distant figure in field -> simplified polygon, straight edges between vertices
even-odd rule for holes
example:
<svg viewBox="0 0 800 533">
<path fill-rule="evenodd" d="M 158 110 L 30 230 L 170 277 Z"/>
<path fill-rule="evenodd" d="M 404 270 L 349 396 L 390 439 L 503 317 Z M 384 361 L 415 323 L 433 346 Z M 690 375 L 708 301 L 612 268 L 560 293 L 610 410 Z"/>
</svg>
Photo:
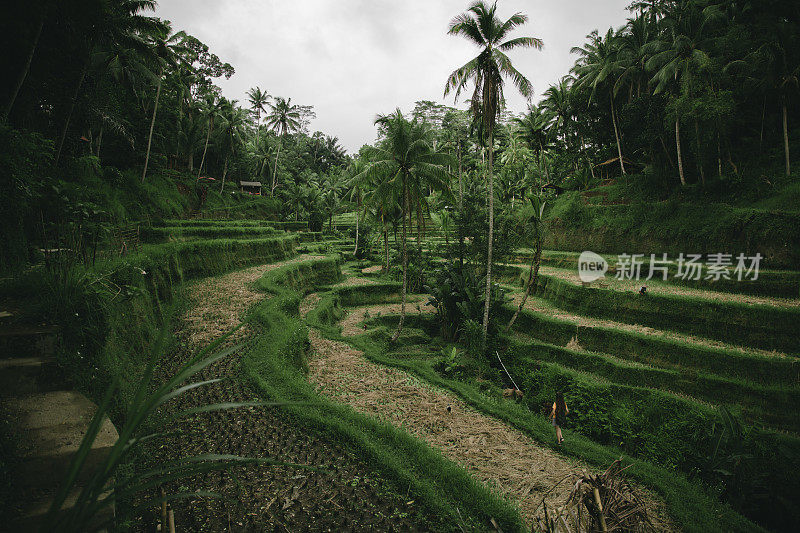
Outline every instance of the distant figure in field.
<svg viewBox="0 0 800 533">
<path fill-rule="evenodd" d="M 566 423 L 566 416 L 569 412 L 569 410 L 564 399 L 563 393 L 559 392 L 556 395 L 556 401 L 553 403 L 550 416 L 552 423 L 556 431 L 557 441 L 560 445 L 563 441 L 561 427 Z"/>
<path fill-rule="evenodd" d="M 639 289 L 639 294 L 642 295 L 646 295 L 647 293 L 647 285 L 643 286 Z"/>
</svg>

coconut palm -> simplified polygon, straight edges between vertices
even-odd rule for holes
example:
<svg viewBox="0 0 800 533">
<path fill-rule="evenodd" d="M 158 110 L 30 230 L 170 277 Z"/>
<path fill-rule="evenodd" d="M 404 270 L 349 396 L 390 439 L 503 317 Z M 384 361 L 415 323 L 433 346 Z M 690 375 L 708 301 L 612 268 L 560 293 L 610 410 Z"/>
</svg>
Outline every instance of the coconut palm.
<svg viewBox="0 0 800 533">
<path fill-rule="evenodd" d="M 622 174 L 626 175 L 615 104 L 615 96 L 619 89 L 617 81 L 624 71 L 618 55 L 619 46 L 616 35 L 613 29 L 609 28 L 604 38 L 595 31 L 588 36 L 590 42 L 583 47 L 573 47 L 572 52 L 581 56 L 572 71 L 577 75 L 576 88 L 591 87 L 591 95 L 590 99 L 594 97 L 598 88 L 605 87 L 610 100 L 610 110 L 620 166 Z"/>
<path fill-rule="evenodd" d="M 145 161 L 141 179 L 144 183 L 149 163 L 152 139 L 162 86 L 164 71 L 166 67 L 176 67 L 180 63 L 186 63 L 182 58 L 187 50 L 182 43 L 186 35 L 183 31 L 170 35 L 171 29 L 169 23 L 165 22 L 161 31 L 151 37 L 150 41 L 153 48 L 157 65 L 156 70 L 156 92 L 148 137 Z"/>
<path fill-rule="evenodd" d="M 517 309 L 506 327 L 506 332 L 510 331 L 518 316 L 523 308 L 532 288 L 536 285 L 541 259 L 543 235 L 543 229 L 544 211 L 546 202 L 540 196 L 530 196 L 531 205 L 528 212 L 523 213 L 524 222 L 530 226 L 532 231 L 535 249 L 529 270 L 528 281 L 524 295 Z"/>
<path fill-rule="evenodd" d="M 354 256 L 358 255 L 359 232 L 360 220 L 362 216 L 362 211 L 364 211 L 364 196 L 365 192 L 363 183 L 355 178 L 363 172 L 365 164 L 361 159 L 356 159 L 345 169 L 345 174 L 346 186 L 349 190 L 349 194 L 350 200 L 356 204 L 356 227 Z"/>
<path fill-rule="evenodd" d="M 447 154 L 433 150 L 431 131 L 427 126 L 415 119 L 408 121 L 398 109 L 394 114 L 379 116 L 375 122 L 385 134 L 384 140 L 376 147 L 365 147 L 365 154 L 368 161 L 363 171 L 352 179 L 356 182 L 373 183 L 373 201 L 384 207 L 399 203 L 402 223 L 402 272 L 401 317 L 392 341 L 396 341 L 402 330 L 405 317 L 408 274 L 407 229 L 412 222 L 414 210 L 421 218 L 421 210 L 425 208 L 425 192 L 429 190 L 448 192 L 448 165 L 452 163 L 452 158 Z"/>
<path fill-rule="evenodd" d="M 200 178 L 204 165 L 210 138 L 214 125 L 215 121 L 219 116 L 225 105 L 225 100 L 219 97 L 213 92 L 206 95 L 204 99 L 200 103 L 200 112 L 208 120 L 208 126 L 206 138 L 200 165 L 198 171 L 198 179 Z"/>
<path fill-rule="evenodd" d="M 711 59 L 703 48 L 709 45 L 705 32 L 708 19 L 696 6 L 688 5 L 677 9 L 662 21 L 666 28 L 661 37 L 646 45 L 645 50 L 652 55 L 646 62 L 647 69 L 655 73 L 650 81 L 656 94 L 666 91 L 672 92 L 676 96 L 690 97 L 700 82 L 700 78 L 711 65 Z M 682 185 L 686 185 L 680 140 L 681 102 L 676 102 L 674 111 L 675 119 L 675 131 L 679 176 Z"/>
<path fill-rule="evenodd" d="M 522 117 L 516 117 L 511 121 L 517 126 L 517 132 L 528 145 L 529 149 L 535 152 L 539 158 L 548 146 L 550 141 L 550 130 L 553 120 L 552 115 L 541 108 L 533 105 L 529 105 L 528 110 Z"/>
<path fill-rule="evenodd" d="M 471 81 L 475 83 L 471 103 L 471 111 L 479 127 L 481 140 L 488 148 L 488 163 L 487 167 L 489 220 L 485 302 L 483 322 L 483 343 L 485 347 L 488 332 L 491 284 L 494 219 L 493 152 L 495 123 L 504 105 L 503 87 L 504 77 L 508 78 L 524 97 L 531 98 L 532 88 L 530 81 L 515 68 L 506 53 L 516 48 L 529 48 L 542 49 L 542 39 L 531 37 L 520 37 L 504 40 L 512 30 L 528 21 L 528 16 L 518 12 L 505 21 L 497 18 L 497 3 L 490 5 L 481 0 L 471 5 L 467 11 L 458 16 L 450 23 L 449 34 L 463 36 L 482 49 L 480 54 L 452 73 L 447 81 L 444 93 L 446 97 L 452 90 L 456 99 Z"/>
<path fill-rule="evenodd" d="M 251 110 L 256 117 L 256 145 L 258 142 L 260 127 L 261 114 L 266 112 L 266 107 L 271 96 L 266 91 L 262 91 L 259 87 L 248 89 L 247 95 Z"/>
<path fill-rule="evenodd" d="M 99 53 L 121 48 L 139 50 L 142 54 L 147 55 L 152 52 L 145 39 L 146 35 L 154 35 L 163 30 L 163 22 L 158 19 L 140 14 L 145 10 L 154 11 L 156 6 L 155 0 L 117 0 L 113 2 L 102 2 L 102 9 L 97 10 L 95 16 L 79 22 L 79 31 L 84 31 L 82 42 L 81 59 L 82 64 L 74 91 L 70 98 L 63 124 L 55 150 L 54 165 L 59 163 L 64 144 L 75 108 L 92 63 L 92 57 Z"/>
<path fill-rule="evenodd" d="M 779 92 L 782 112 L 782 122 L 785 168 L 786 177 L 790 175 L 790 164 L 788 122 L 788 103 L 791 92 L 797 90 L 800 85 L 800 55 L 796 54 L 800 45 L 795 26 L 787 22 L 783 22 L 778 25 L 775 32 L 767 37 L 767 41 L 760 46 L 752 55 L 753 63 L 759 66 L 766 85 L 771 87 Z"/>
<path fill-rule="evenodd" d="M 238 148 L 244 143 L 245 131 L 248 122 L 247 111 L 237 106 L 237 100 L 226 101 L 221 113 L 222 125 L 222 140 L 221 147 L 224 154 L 224 162 L 220 193 L 224 191 L 225 180 L 227 175 L 230 156 L 235 154 Z"/>
<path fill-rule="evenodd" d="M 274 191 L 277 186 L 277 176 L 278 162 L 281 148 L 283 143 L 282 140 L 287 134 L 298 131 L 302 128 L 300 109 L 298 106 L 291 104 L 291 98 L 286 99 L 281 97 L 275 97 L 275 101 L 267 104 L 269 108 L 269 113 L 266 117 L 267 126 L 271 128 L 278 135 L 280 139 L 276 153 L 275 162 L 271 187 L 271 194 L 274 195 Z"/>
</svg>

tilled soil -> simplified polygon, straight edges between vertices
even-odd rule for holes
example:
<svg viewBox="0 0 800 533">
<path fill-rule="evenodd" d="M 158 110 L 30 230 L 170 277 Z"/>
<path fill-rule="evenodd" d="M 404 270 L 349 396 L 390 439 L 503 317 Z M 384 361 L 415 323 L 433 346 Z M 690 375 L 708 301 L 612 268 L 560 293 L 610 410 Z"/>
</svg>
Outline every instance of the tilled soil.
<svg viewBox="0 0 800 533">
<path fill-rule="evenodd" d="M 166 440 L 150 458 L 153 464 L 180 457 L 210 453 L 274 459 L 280 462 L 311 466 L 314 470 L 297 466 L 246 465 L 228 471 L 206 474 L 171 485 L 168 492 L 212 491 L 224 495 L 223 499 L 201 498 L 175 504 L 177 526 L 180 531 L 286 531 L 426 531 L 440 529 L 436 519 L 428 516 L 414 502 L 398 493 L 393 486 L 347 449 L 319 431 L 306 427 L 279 408 L 257 407 L 220 411 L 198 415 L 174 428 L 179 434 Z M 254 268 L 200 281 L 191 290 L 194 306 L 178 336 L 186 342 L 164 365 L 164 372 L 173 372 L 203 344 L 212 339 L 202 333 L 207 329 L 216 332 L 237 324 L 240 314 L 264 295 L 245 287 L 275 265 Z M 221 382 L 206 386 L 181 397 L 168 408 L 176 410 L 214 403 L 258 400 L 240 375 L 240 355 L 233 355 L 216 363 L 204 371 L 201 379 L 224 378 Z M 235 342 L 247 342 L 256 332 L 243 330 Z"/>
</svg>

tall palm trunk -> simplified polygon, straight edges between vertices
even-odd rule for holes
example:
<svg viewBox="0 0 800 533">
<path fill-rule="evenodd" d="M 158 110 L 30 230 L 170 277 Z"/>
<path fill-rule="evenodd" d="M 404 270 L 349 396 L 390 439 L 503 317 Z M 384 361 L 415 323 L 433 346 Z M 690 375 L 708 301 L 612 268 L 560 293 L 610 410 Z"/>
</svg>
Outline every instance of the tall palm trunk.
<svg viewBox="0 0 800 533">
<path fill-rule="evenodd" d="M 104 128 L 102 124 L 101 123 L 100 129 L 98 135 L 96 149 L 95 153 L 95 157 L 99 158 L 100 154 L 101 145 L 103 137 L 104 132 Z"/>
<path fill-rule="evenodd" d="M 202 157 L 201 158 L 201 162 L 198 170 L 198 174 L 197 178 L 199 179 L 201 175 L 203 168 L 207 152 L 207 150 L 214 121 L 213 116 L 210 117 L 209 126 L 207 133 L 207 137 L 205 143 Z"/>
<path fill-rule="evenodd" d="M 0 122 L 5 122 L 8 118 L 21 88 L 22 87 L 29 72 L 31 63 L 38 45 L 39 40 L 41 35 L 45 18 L 45 13 L 43 13 L 40 19 L 34 38 L 32 42 L 24 64 L 18 76 L 13 88 L 10 96 L 0 116 Z"/>
<path fill-rule="evenodd" d="M 620 136 L 617 124 L 614 104 L 613 93 L 611 93 L 611 112 L 612 122 L 614 130 L 616 143 L 618 151 L 618 155 L 622 174 L 626 175 L 621 147 Z"/>
<path fill-rule="evenodd" d="M 222 194 L 224 190 L 225 181 L 227 173 L 228 167 L 229 156 L 227 154 L 224 161 L 224 165 L 223 169 L 221 186 L 220 190 L 220 194 Z"/>
<path fill-rule="evenodd" d="M 391 340 L 394 342 L 398 339 L 401 333 L 405 319 L 406 309 L 407 281 L 408 265 L 407 242 L 407 233 L 406 216 L 408 216 L 408 222 L 411 223 L 411 219 L 407 185 L 404 177 L 403 182 L 404 208 L 402 230 L 402 279 L 401 302 L 401 313 L 398 327 Z"/>
<path fill-rule="evenodd" d="M 389 266 L 389 249 L 388 230 L 385 226 L 383 232 L 384 236 L 385 258 L 384 268 L 384 272 L 388 272 Z"/>
<path fill-rule="evenodd" d="M 360 215 L 359 211 L 357 211 L 356 216 L 356 226 L 355 243 L 354 254 L 354 258 L 357 257 L 358 250 L 359 236 L 359 215 Z"/>
<path fill-rule="evenodd" d="M 529 271 L 529 278 L 525 293 L 517 309 L 506 327 L 506 332 L 510 331 L 524 306 L 532 288 L 536 285 L 541 260 L 542 242 L 541 236 L 537 233 L 537 238 L 535 252 Z"/>
<path fill-rule="evenodd" d="M 141 181 L 144 182 L 148 167 L 151 149 L 152 139 L 158 107 L 162 85 L 162 80 L 163 68 L 159 72 L 159 76 L 157 85 L 157 89 L 151 121 L 148 138 L 145 161 Z"/>
<path fill-rule="evenodd" d="M 705 177 L 703 165 L 702 150 L 700 139 L 699 125 L 698 121 L 695 117 L 695 127 L 696 141 L 697 155 L 699 171 L 701 179 L 701 184 L 705 186 Z"/>
<path fill-rule="evenodd" d="M 786 176 L 790 176 L 790 156 L 789 149 L 788 126 L 788 121 L 787 114 L 788 116 L 787 104 L 784 96 L 782 104 L 782 118 L 783 132 L 784 142 L 785 164 L 785 170 Z"/>
<path fill-rule="evenodd" d="M 273 170 L 273 177 L 271 187 L 271 196 L 274 196 L 274 191 L 277 185 L 277 176 L 278 160 L 280 152 L 282 145 L 282 140 L 281 140 L 277 149 L 276 154 L 275 166 Z"/>
<path fill-rule="evenodd" d="M 489 138 L 488 159 L 487 175 L 488 173 L 488 211 L 489 221 L 488 225 L 487 268 L 486 277 L 485 300 L 483 319 L 483 329 L 482 346 L 484 350 L 487 344 L 489 321 L 490 301 L 492 277 L 494 214 L 494 194 L 493 171 L 493 132 L 490 128 Z"/>
<path fill-rule="evenodd" d="M 459 171 L 458 175 L 459 197 L 459 211 L 463 210 L 463 195 L 462 172 L 462 162 L 461 145 L 461 141 L 459 138 L 458 142 L 458 146 L 457 150 L 458 154 L 458 159 Z"/>
<path fill-rule="evenodd" d="M 82 69 L 80 76 L 70 103 L 69 109 L 63 126 L 56 152 L 54 161 L 54 165 L 58 165 L 61 155 L 73 112 L 76 105 L 79 93 L 88 72 L 89 64 L 89 59 L 87 58 Z"/>
<path fill-rule="evenodd" d="M 680 120 L 676 116 L 675 127 L 675 131 L 677 154 L 677 159 L 678 163 L 679 175 L 682 186 L 685 186 L 686 184 L 684 173 L 681 148 L 680 135 Z"/>
</svg>

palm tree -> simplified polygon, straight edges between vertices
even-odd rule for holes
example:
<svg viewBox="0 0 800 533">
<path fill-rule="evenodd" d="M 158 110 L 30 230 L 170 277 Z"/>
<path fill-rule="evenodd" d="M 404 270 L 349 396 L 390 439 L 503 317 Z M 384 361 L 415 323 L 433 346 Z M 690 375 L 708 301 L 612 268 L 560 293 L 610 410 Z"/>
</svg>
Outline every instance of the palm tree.
<svg viewBox="0 0 800 533">
<path fill-rule="evenodd" d="M 201 176 L 207 152 L 209 142 L 216 118 L 218 118 L 225 105 L 225 100 L 219 97 L 213 92 L 206 95 L 205 99 L 200 104 L 200 108 L 201 114 L 207 118 L 208 124 L 208 128 L 202 156 L 197 178 Z"/>
<path fill-rule="evenodd" d="M 359 233 L 359 224 L 364 203 L 364 184 L 355 178 L 363 172 L 365 164 L 361 159 L 354 159 L 345 171 L 346 185 L 350 192 L 349 196 L 351 201 L 355 202 L 356 206 L 356 231 L 355 240 L 354 257 L 358 255 Z"/>
<path fill-rule="evenodd" d="M 49 8 L 49 2 L 43 2 L 38 8 L 39 14 L 35 30 L 26 54 L 24 63 L 22 68 L 18 74 L 10 95 L 0 114 L 0 123 L 5 122 L 8 118 L 19 92 L 23 85 L 27 76 L 40 39 Z"/>
<path fill-rule="evenodd" d="M 263 91 L 258 87 L 248 89 L 247 95 L 251 111 L 256 115 L 256 145 L 258 142 L 260 127 L 261 112 L 266 113 L 266 107 L 271 96 L 265 91 Z"/>
<path fill-rule="evenodd" d="M 782 114 L 782 122 L 785 168 L 786 177 L 790 175 L 790 162 L 788 128 L 788 101 L 792 89 L 796 90 L 800 84 L 800 63 L 796 51 L 799 45 L 795 27 L 789 21 L 778 24 L 775 32 L 767 37 L 767 41 L 759 47 L 757 51 L 752 54 L 755 64 L 761 67 L 765 67 L 761 71 L 766 79 L 766 84 L 777 90 L 780 95 Z"/>
<path fill-rule="evenodd" d="M 696 80 L 710 67 L 711 59 L 703 49 L 707 42 L 704 35 L 707 19 L 696 6 L 689 5 L 678 8 L 664 19 L 666 30 L 661 37 L 645 46 L 646 52 L 653 54 L 646 62 L 647 69 L 655 73 L 651 80 L 656 94 L 668 90 L 672 91 L 676 96 L 691 97 L 695 88 Z M 679 176 L 682 185 L 686 185 L 683 164 L 680 138 L 681 102 L 675 101 L 675 131 Z"/>
<path fill-rule="evenodd" d="M 599 86 L 606 86 L 610 101 L 610 110 L 620 166 L 622 174 L 626 174 L 622 152 L 619 128 L 617 122 L 614 96 L 620 88 L 616 82 L 623 69 L 618 57 L 618 43 L 614 31 L 610 28 L 603 39 L 596 31 L 587 36 L 591 41 L 584 47 L 573 47 L 571 52 L 582 55 L 573 69 L 577 76 L 576 88 L 590 87 L 593 98 Z"/>
<path fill-rule="evenodd" d="M 282 138 L 289 133 L 295 132 L 301 130 L 301 116 L 299 107 L 291 104 L 291 98 L 287 99 L 280 97 L 275 97 L 275 102 L 267 104 L 270 110 L 269 114 L 265 117 L 268 127 L 272 128 L 281 140 L 276 151 L 275 166 L 273 170 L 273 177 L 271 187 L 271 195 L 274 195 L 274 191 L 277 186 L 277 176 L 278 160 L 282 144 Z"/>
<path fill-rule="evenodd" d="M 118 0 L 102 3 L 103 8 L 91 20 L 81 21 L 82 25 L 81 29 L 85 31 L 82 65 L 74 91 L 70 98 L 64 121 L 55 150 L 54 165 L 58 165 L 74 111 L 82 88 L 90 68 L 92 57 L 99 53 L 120 48 L 128 48 L 138 50 L 145 55 L 152 52 L 143 37 L 163 31 L 163 22 L 155 18 L 144 16 L 140 13 L 145 10 L 155 11 L 156 0 Z"/>
<path fill-rule="evenodd" d="M 178 145 L 178 156 L 185 156 L 188 171 L 192 173 L 194 166 L 194 155 L 203 147 L 204 139 L 201 122 L 195 118 L 189 115 L 184 115 L 179 122 Z"/>
<path fill-rule="evenodd" d="M 179 62 L 184 62 L 181 57 L 187 50 L 182 42 L 186 35 L 183 31 L 170 35 L 171 27 L 166 21 L 163 30 L 156 34 L 151 39 L 157 65 L 157 86 L 148 138 L 145 161 L 143 169 L 141 181 L 144 182 L 148 168 L 154 127 L 159 103 L 165 67 L 176 67 Z"/>
<path fill-rule="evenodd" d="M 354 181 L 375 184 L 372 191 L 376 202 L 388 205 L 400 203 L 402 226 L 402 276 L 401 315 L 399 325 L 391 341 L 396 341 L 402 330 L 405 317 L 408 265 L 407 236 L 407 227 L 413 222 L 412 214 L 415 206 L 419 216 L 424 203 L 425 191 L 430 190 L 449 192 L 447 166 L 452 163 L 452 158 L 447 154 L 433 150 L 430 128 L 415 119 L 409 122 L 398 109 L 392 115 L 379 116 L 375 122 L 385 133 L 385 139 L 376 147 L 366 147 L 365 152 L 368 162 L 363 171 L 354 177 Z"/>
<path fill-rule="evenodd" d="M 541 259 L 543 235 L 543 217 L 545 206 L 545 201 L 538 196 L 530 196 L 531 206 L 530 211 L 524 214 L 525 222 L 532 225 L 535 249 L 529 272 L 528 281 L 524 295 L 517 309 L 506 327 L 506 333 L 510 330 L 524 306 L 533 286 L 536 286 Z"/>
<path fill-rule="evenodd" d="M 550 130 L 553 120 L 552 115 L 540 107 L 529 105 L 528 112 L 521 117 L 516 117 L 511 121 L 516 125 L 518 133 L 528 145 L 529 149 L 535 152 L 539 158 L 540 158 L 550 142 Z"/>
<path fill-rule="evenodd" d="M 444 93 L 445 97 L 454 90 L 456 100 L 471 80 L 476 85 L 470 102 L 473 118 L 480 121 L 481 140 L 488 149 L 488 203 L 489 219 L 486 287 L 483 323 L 483 343 L 485 347 L 488 334 L 491 286 L 493 235 L 494 225 L 493 149 L 495 124 L 504 104 L 503 89 L 504 77 L 508 78 L 524 97 L 531 98 L 532 86 L 528 79 L 515 68 L 505 52 L 518 48 L 530 48 L 541 49 L 543 44 L 540 38 L 518 37 L 504 41 L 510 31 L 527 22 L 528 16 L 518 12 L 503 22 L 496 15 L 496 2 L 490 6 L 483 1 L 472 3 L 468 11 L 458 16 L 450 23 L 449 34 L 463 36 L 482 49 L 480 54 L 452 73 L 448 79 Z"/>
<path fill-rule="evenodd" d="M 222 150 L 225 155 L 224 162 L 220 193 L 223 192 L 230 156 L 235 153 L 238 147 L 242 145 L 245 134 L 245 128 L 247 124 L 247 111 L 237 106 L 237 100 L 229 101 L 225 100 L 225 105 L 221 112 L 221 117 L 223 121 L 222 140 Z"/>
</svg>

